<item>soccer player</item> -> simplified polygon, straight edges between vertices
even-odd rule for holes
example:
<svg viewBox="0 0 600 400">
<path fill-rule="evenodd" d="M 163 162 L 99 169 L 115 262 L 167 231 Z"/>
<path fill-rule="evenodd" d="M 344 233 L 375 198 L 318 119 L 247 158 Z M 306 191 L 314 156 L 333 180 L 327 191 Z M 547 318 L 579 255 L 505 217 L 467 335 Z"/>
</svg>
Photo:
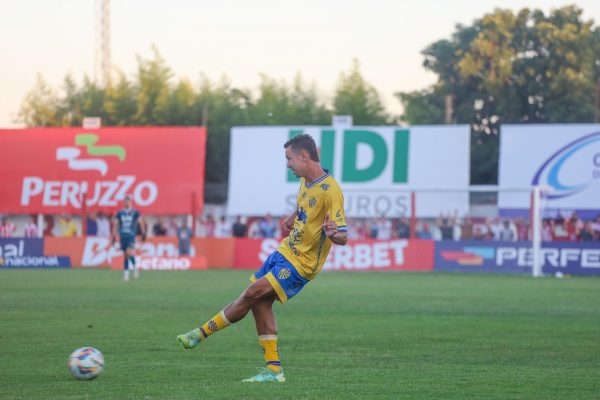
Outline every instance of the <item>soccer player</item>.
<svg viewBox="0 0 600 400">
<path fill-rule="evenodd" d="M 272 307 L 275 300 L 285 303 L 294 296 L 319 273 L 328 255 L 332 244 L 345 245 L 347 241 L 347 230 L 345 220 L 343 194 L 338 184 L 328 171 L 321 167 L 315 142 L 311 136 L 302 133 L 284 144 L 287 165 L 297 177 L 301 178 L 296 211 L 283 222 L 284 231 L 290 233 L 283 240 L 279 248 L 268 257 L 261 268 L 250 277 L 252 282 L 241 294 L 238 298 L 202 325 L 187 333 L 177 336 L 177 341 L 186 349 L 192 349 L 216 332 L 242 319 L 251 311 L 255 321 L 259 344 L 263 348 L 266 367 L 257 375 L 243 382 L 285 382 L 277 345 L 277 326 Z"/>
<path fill-rule="evenodd" d="M 117 212 L 113 218 L 113 234 L 112 241 L 114 246 L 118 232 L 120 240 L 120 245 L 124 258 L 124 270 L 123 281 L 129 281 L 129 269 L 133 269 L 133 277 L 137 279 L 139 276 L 139 272 L 136 267 L 135 262 L 135 239 L 138 227 L 141 231 L 142 240 L 145 240 L 146 229 L 146 225 L 143 220 L 139 211 L 132 207 L 131 203 L 131 199 L 128 194 L 124 200 L 124 208 Z"/>
</svg>

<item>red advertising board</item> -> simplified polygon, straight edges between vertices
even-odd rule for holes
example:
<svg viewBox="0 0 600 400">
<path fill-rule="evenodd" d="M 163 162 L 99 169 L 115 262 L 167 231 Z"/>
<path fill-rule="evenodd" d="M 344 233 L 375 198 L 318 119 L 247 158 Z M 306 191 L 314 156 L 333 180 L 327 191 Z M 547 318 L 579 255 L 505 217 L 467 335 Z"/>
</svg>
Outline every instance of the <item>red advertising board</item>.
<svg viewBox="0 0 600 400">
<path fill-rule="evenodd" d="M 109 268 L 113 265 L 123 265 L 122 260 L 123 254 L 118 244 L 112 245 L 110 238 L 89 236 L 76 238 L 48 237 L 44 238 L 44 245 L 43 254 L 50 255 L 62 255 L 69 256 L 74 268 Z M 234 247 L 236 239 L 230 238 L 193 238 L 192 243 L 194 258 L 205 258 L 207 266 L 211 268 L 231 268 L 234 263 Z M 177 239 L 173 237 L 152 237 L 143 242 L 136 243 L 136 255 L 152 259 L 157 258 L 165 258 L 170 259 L 178 256 L 178 246 Z M 122 261 L 113 261 L 118 258 Z M 198 264 L 195 259 L 194 264 Z"/>
<path fill-rule="evenodd" d="M 379 270 L 433 271 L 434 247 L 434 242 L 427 240 L 363 240 L 361 241 L 351 241 L 345 246 L 333 246 L 323 268 L 325 270 L 354 270 L 358 271 Z M 235 246 L 234 267 L 245 269 L 258 269 L 271 252 L 275 251 L 279 247 L 280 241 L 272 239 L 237 239 Z"/>
<path fill-rule="evenodd" d="M 143 270 L 161 270 L 165 271 L 180 270 L 196 270 L 207 269 L 208 266 L 206 257 L 202 256 L 191 257 L 189 256 L 136 256 L 136 268 Z M 124 260 L 123 256 L 119 256 L 111 260 L 111 269 L 115 270 L 120 270 L 124 269 Z"/>
<path fill-rule="evenodd" d="M 131 194 L 135 207 L 141 211 L 155 214 L 172 213 L 190 213 L 194 197 L 196 210 L 201 211 L 203 199 L 206 131 L 201 127 L 128 127 L 91 129 L 73 128 L 43 128 L 0 130 L 0 181 L 2 185 L 0 192 L 0 213 L 74 213 L 81 209 L 84 201 L 87 209 L 113 211 L 119 207 L 126 194 Z"/>
</svg>

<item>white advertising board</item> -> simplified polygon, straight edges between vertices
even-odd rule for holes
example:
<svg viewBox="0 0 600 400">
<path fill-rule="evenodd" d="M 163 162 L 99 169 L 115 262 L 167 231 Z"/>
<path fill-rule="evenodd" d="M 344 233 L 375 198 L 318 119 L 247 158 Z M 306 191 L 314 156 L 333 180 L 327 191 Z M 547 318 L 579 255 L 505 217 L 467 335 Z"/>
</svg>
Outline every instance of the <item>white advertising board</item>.
<svg viewBox="0 0 600 400">
<path fill-rule="evenodd" d="M 587 219 L 595 218 L 600 211 L 600 125 L 571 124 L 567 125 L 505 125 L 501 127 L 499 178 L 500 189 L 529 188 L 540 185 L 546 192 L 542 199 L 542 214 L 547 217 L 568 216 L 574 210 Z M 527 216 L 530 203 L 530 194 L 525 192 L 499 191 L 499 206 L 501 213 L 506 216 Z"/>
<path fill-rule="evenodd" d="M 287 170 L 283 144 L 298 133 L 309 133 L 315 140 L 319 149 L 322 166 L 330 171 L 344 191 L 346 215 L 352 217 L 373 217 L 382 215 L 393 217 L 410 215 L 410 191 L 416 190 L 416 214 L 421 217 L 458 212 L 463 215 L 468 212 L 468 194 L 463 191 L 469 182 L 469 126 L 427 126 L 399 127 L 381 126 L 338 129 L 324 126 L 280 126 L 274 127 L 261 126 L 257 127 L 233 127 L 231 133 L 228 215 L 283 215 L 295 210 L 299 181 Z"/>
</svg>

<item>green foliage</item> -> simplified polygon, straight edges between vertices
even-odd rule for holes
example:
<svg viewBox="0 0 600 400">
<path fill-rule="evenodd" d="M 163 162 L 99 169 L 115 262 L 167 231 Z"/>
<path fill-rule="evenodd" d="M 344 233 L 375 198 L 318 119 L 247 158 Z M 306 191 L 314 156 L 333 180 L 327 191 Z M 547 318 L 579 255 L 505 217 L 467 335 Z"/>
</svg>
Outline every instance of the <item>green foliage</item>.
<svg viewBox="0 0 600 400">
<path fill-rule="evenodd" d="M 412 121 L 427 121 L 428 124 L 444 124 L 444 97 L 440 95 L 430 88 L 422 90 L 411 92 L 396 93 L 396 97 L 404 104 L 404 112 L 400 119 L 405 122 Z"/>
<path fill-rule="evenodd" d="M 385 111 L 376 89 L 363 78 L 359 70 L 359 63 L 355 59 L 349 71 L 340 75 L 340 77 L 333 103 L 336 115 L 353 115 L 353 124 L 360 125 L 377 125 L 386 124 L 390 118 Z"/>
<path fill-rule="evenodd" d="M 237 125 L 329 125 L 334 112 L 354 115 L 355 124 L 383 124 L 389 118 L 385 113 L 377 92 L 363 78 L 355 61 L 348 74 L 342 74 L 332 110 L 321 98 L 315 83 L 306 83 L 299 73 L 291 84 L 262 75 L 256 96 L 251 90 L 233 87 L 225 76 L 216 83 L 203 76 L 197 86 L 186 79 L 175 80 L 172 71 L 154 46 L 151 59 L 139 57 L 137 72 L 130 81 L 121 71 L 104 89 L 86 77 L 80 87 L 69 74 L 65 78 L 60 97 L 40 76 L 22 105 L 17 121 L 29 126 L 80 126 L 85 116 L 101 116 L 103 126 L 145 126 L 149 125 L 166 126 L 207 126 L 206 183 L 224 184 L 228 180 L 230 128 Z M 224 201 L 223 197 L 211 200 Z"/>
<path fill-rule="evenodd" d="M 38 75 L 34 86 L 26 96 L 18 113 L 17 117 L 17 121 L 21 122 L 28 126 L 37 126 L 41 127 L 58 126 L 63 125 L 63 121 L 60 117 L 59 108 L 59 104 L 60 100 L 55 92 L 47 83 L 41 75 Z"/>
<path fill-rule="evenodd" d="M 274 305 L 279 333 L 279 349 L 287 380 L 283 385 L 243 384 L 241 379 L 254 375 L 264 363 L 251 312 L 245 319 L 211 337 L 194 350 L 183 350 L 175 341 L 176 335 L 188 331 L 211 317 L 247 287 L 248 272 L 231 270 L 142 272 L 140 280 L 123 284 L 120 271 L 86 269 L 21 271 L 0 269 L 1 338 L 0 343 L 0 399 L 407 399 L 597 399 L 600 388 L 598 376 L 600 317 L 600 280 L 594 277 L 563 279 L 512 276 L 423 273 L 371 273 L 341 272 L 322 273 L 286 305 Z M 105 355 L 105 372 L 94 381 L 80 382 L 71 378 L 67 369 L 67 356 L 81 346 L 96 346 Z"/>
<path fill-rule="evenodd" d="M 582 18 L 582 10 L 574 5 L 552 10 L 548 15 L 539 10 L 524 9 L 516 13 L 499 9 L 474 21 L 471 26 L 457 25 L 452 37 L 435 42 L 424 50 L 424 67 L 438 75 L 438 82 L 426 90 L 397 94 L 405 109 L 404 120 L 411 124 L 440 123 L 440 117 L 446 114 L 444 100 L 448 95 L 452 100 L 452 122 L 472 125 L 471 183 L 496 183 L 499 123 L 586 123 L 599 120 L 600 94 L 600 29 Z"/>
</svg>

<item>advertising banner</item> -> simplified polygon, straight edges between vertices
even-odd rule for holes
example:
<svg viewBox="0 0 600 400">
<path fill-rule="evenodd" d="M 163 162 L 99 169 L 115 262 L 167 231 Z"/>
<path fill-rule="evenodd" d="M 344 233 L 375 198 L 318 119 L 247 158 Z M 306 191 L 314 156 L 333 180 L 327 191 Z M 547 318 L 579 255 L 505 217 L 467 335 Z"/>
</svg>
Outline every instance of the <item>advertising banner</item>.
<svg viewBox="0 0 600 400">
<path fill-rule="evenodd" d="M 123 253 L 120 249 L 118 243 L 112 245 L 110 238 L 89 236 L 78 238 L 59 238 L 49 237 L 45 239 L 44 250 L 46 255 L 68 255 L 72 261 L 73 267 L 94 268 L 110 268 L 114 265 L 118 268 L 123 268 Z M 235 239 L 197 238 L 192 240 L 191 255 L 194 265 L 201 265 L 200 257 L 206 258 L 206 264 L 212 268 L 231 268 L 233 264 Z M 149 237 L 145 242 L 136 244 L 136 254 L 144 259 L 158 260 L 173 259 L 179 256 L 177 239 L 173 237 Z M 148 266 L 149 268 L 157 264 L 152 260 Z"/>
<path fill-rule="evenodd" d="M 44 239 L 38 238 L 0 238 L 0 268 L 67 268 L 71 266 L 71 261 L 69 256 L 63 255 L 65 254 L 48 256 L 44 252 Z"/>
<path fill-rule="evenodd" d="M 0 257 L 0 268 L 27 269 L 36 268 L 40 268 L 44 269 L 49 268 L 71 268 L 71 262 L 70 257 L 66 256 L 20 256 L 18 257 Z"/>
<path fill-rule="evenodd" d="M 595 219 L 600 210 L 600 125 L 570 124 L 572 125 L 502 125 L 500 135 L 499 185 L 501 189 L 528 188 L 540 186 L 549 190 L 543 198 L 542 205 L 542 215 L 549 217 L 557 217 L 560 213 L 568 215 L 575 210 L 585 219 Z M 500 191 L 498 201 L 501 214 L 505 216 L 527 216 L 530 204 L 530 193 L 523 192 Z"/>
<path fill-rule="evenodd" d="M 136 268 L 143 270 L 162 270 L 166 271 L 179 270 L 197 270 L 206 269 L 208 268 L 206 257 L 202 256 L 193 257 L 187 256 L 136 256 Z M 122 255 L 111 260 L 111 269 L 122 270 L 124 269 L 124 260 Z"/>
<path fill-rule="evenodd" d="M 464 241 L 460 242 L 448 241 L 435 242 L 435 271 L 475 272 L 516 273 L 532 273 L 533 254 L 530 242 L 498 242 Z M 589 242 L 544 242 L 541 252 L 544 273 L 549 274 L 561 273 L 575 275 L 600 275 L 600 248 L 597 243 Z"/>
<path fill-rule="evenodd" d="M 426 240 L 393 240 L 385 241 L 365 240 L 363 241 L 349 241 L 346 246 L 332 246 L 330 253 L 324 265 L 323 270 L 374 271 L 389 271 L 393 270 L 416 271 L 432 271 L 433 267 L 434 242 Z M 236 244 L 234 267 L 244 269 L 259 269 L 270 254 L 278 248 L 281 242 L 274 239 L 237 239 Z"/>
<path fill-rule="evenodd" d="M 0 238 L 0 257 L 12 257 L 35 256 L 44 256 L 44 240 L 40 238 Z"/>
<path fill-rule="evenodd" d="M 314 126 L 284 127 L 233 127 L 231 133 L 228 214 L 249 216 L 266 214 L 281 215 L 294 211 L 299 180 L 287 169 L 283 146 L 286 141 L 299 133 L 307 133 L 313 136 L 319 149 L 321 165 L 330 171 L 344 191 L 346 215 L 352 217 L 372 217 L 384 215 L 391 217 L 407 216 L 410 212 L 410 192 L 417 191 L 417 215 L 421 217 L 436 217 L 441 213 L 457 212 L 462 215 L 468 212 L 469 200 L 464 188 L 469 185 L 469 126 L 426 126 L 398 127 L 382 126 L 339 129 Z"/>
<path fill-rule="evenodd" d="M 0 213 L 26 214 L 31 213 L 74 213 L 82 209 L 84 200 L 88 210 L 98 210 L 113 211 L 122 206 L 122 201 L 127 193 L 132 196 L 135 207 L 141 211 L 155 214 L 170 213 L 190 213 L 192 206 L 192 193 L 195 193 L 196 209 L 200 211 L 203 203 L 204 169 L 206 132 L 204 128 L 160 127 L 129 127 L 125 128 L 104 128 L 88 130 L 80 128 L 40 128 L 0 130 L 0 159 L 2 163 L 0 178 L 3 188 L 0 192 Z"/>
</svg>

